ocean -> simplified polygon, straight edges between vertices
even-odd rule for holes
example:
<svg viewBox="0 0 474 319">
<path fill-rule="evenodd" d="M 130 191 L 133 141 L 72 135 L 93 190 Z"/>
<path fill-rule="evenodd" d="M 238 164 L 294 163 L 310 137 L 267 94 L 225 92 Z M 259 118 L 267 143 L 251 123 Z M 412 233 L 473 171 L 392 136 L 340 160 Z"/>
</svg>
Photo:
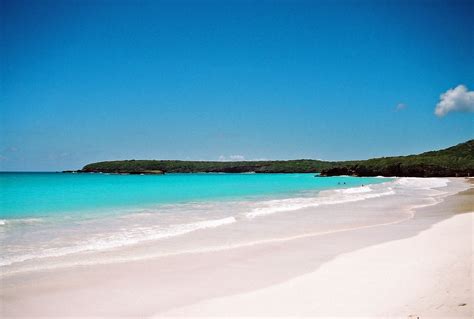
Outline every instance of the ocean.
<svg viewBox="0 0 474 319">
<path fill-rule="evenodd" d="M 153 242 L 154 247 L 161 247 L 168 252 L 176 250 L 177 244 L 187 238 L 193 238 L 194 247 L 200 245 L 206 231 L 222 229 L 230 225 L 245 224 L 246 231 L 261 224 L 264 219 L 270 224 L 273 216 L 279 213 L 293 211 L 302 208 L 356 201 L 383 196 L 392 192 L 385 188 L 375 189 L 370 187 L 393 180 L 388 178 L 316 177 L 312 174 L 179 174 L 153 175 L 74 174 L 52 173 L 0 173 L 0 240 L 2 251 L 0 258 L 0 267 L 6 267 L 11 270 L 23 265 L 39 265 L 40 261 L 71 257 L 84 258 L 84 254 L 96 252 L 105 254 L 116 249 Z M 256 229 L 255 233 L 266 235 Z M 168 242 L 174 238 L 173 245 Z"/>
</svg>

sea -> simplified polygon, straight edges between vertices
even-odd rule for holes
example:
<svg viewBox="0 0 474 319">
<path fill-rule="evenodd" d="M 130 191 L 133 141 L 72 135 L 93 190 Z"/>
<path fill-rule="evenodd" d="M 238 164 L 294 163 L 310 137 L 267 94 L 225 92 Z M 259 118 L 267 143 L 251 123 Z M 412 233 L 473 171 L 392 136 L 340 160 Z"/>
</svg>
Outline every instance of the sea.
<svg viewBox="0 0 474 319">
<path fill-rule="evenodd" d="M 331 209 L 318 214 L 318 208 L 337 206 L 342 203 L 354 203 L 393 195 L 410 185 L 418 189 L 427 189 L 433 186 L 432 181 L 425 185 L 405 180 L 404 184 L 392 178 L 375 177 L 365 178 L 344 176 L 336 177 L 323 177 L 313 174 L 215 174 L 206 173 L 186 174 L 140 175 L 50 173 L 0 172 L 0 275 L 52 266 L 99 262 L 109 257 L 118 258 L 130 257 L 130 251 L 140 252 L 142 257 L 152 252 L 173 253 L 206 247 L 242 244 L 246 241 L 289 235 L 296 235 L 316 228 L 338 218 L 335 212 L 331 218 Z M 291 212 L 309 209 L 304 220 Z M 348 221 L 347 213 L 338 223 L 353 224 L 353 220 Z M 401 199 L 406 198 L 414 191 L 410 190 Z M 373 216 L 367 216 L 368 220 L 373 220 Z"/>
</svg>

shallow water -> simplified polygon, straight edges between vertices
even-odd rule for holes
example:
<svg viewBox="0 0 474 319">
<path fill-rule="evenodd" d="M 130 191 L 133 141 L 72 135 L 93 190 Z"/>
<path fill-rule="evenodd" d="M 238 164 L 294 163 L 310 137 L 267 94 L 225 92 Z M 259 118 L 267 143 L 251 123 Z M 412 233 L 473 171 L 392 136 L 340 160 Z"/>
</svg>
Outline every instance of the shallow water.
<svg viewBox="0 0 474 319">
<path fill-rule="evenodd" d="M 82 215 L 89 210 L 92 215 L 104 214 L 117 209 L 144 207 L 145 205 L 186 203 L 193 201 L 200 201 L 232 199 L 253 196 L 279 194 L 287 194 L 307 190 L 321 190 L 344 186 L 349 187 L 363 184 L 378 183 L 385 180 L 374 178 L 332 177 L 328 178 L 315 178 L 313 174 L 188 174 L 140 175 L 80 174 L 45 173 L 0 173 L 1 201 L 1 207 L 0 218 L 6 219 L 19 218 L 29 218 L 78 213 Z"/>
<path fill-rule="evenodd" d="M 380 184 L 391 180 L 386 178 L 366 178 L 344 177 L 317 178 L 312 174 L 198 174 L 136 175 L 33 173 L 0 173 L 0 192 L 0 239 L 2 246 L 0 266 L 8 266 L 40 259 L 73 255 L 80 253 L 109 250 L 153 240 L 161 240 L 188 235 L 198 231 L 211 230 L 269 216 L 277 213 L 309 207 L 361 200 L 383 196 L 384 192 L 374 192 L 368 185 Z M 320 196 L 320 192 L 345 187 L 349 188 Z"/>
</svg>

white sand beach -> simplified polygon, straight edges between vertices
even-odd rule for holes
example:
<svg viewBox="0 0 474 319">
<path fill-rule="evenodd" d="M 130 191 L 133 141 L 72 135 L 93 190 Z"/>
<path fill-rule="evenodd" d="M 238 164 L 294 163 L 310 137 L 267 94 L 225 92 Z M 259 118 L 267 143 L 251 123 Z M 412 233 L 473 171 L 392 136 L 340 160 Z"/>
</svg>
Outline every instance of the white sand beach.
<svg viewBox="0 0 474 319">
<path fill-rule="evenodd" d="M 240 316 L 341 317 L 380 317 L 427 318 L 431 317 L 450 318 L 473 318 L 473 276 L 472 268 L 474 263 L 473 240 L 474 213 L 467 213 L 452 217 L 413 237 L 377 245 L 340 256 L 325 264 L 317 271 L 295 278 L 283 283 L 248 293 L 206 301 L 165 313 L 165 316 Z"/>
<path fill-rule="evenodd" d="M 91 0 L 0 0 L 0 319 L 177 318 L 337 318 L 474 319 L 474 0 Z"/>
<path fill-rule="evenodd" d="M 116 251 L 116 262 L 93 263 L 94 259 L 72 266 L 26 271 L 4 275 L 1 280 L 0 294 L 2 317 L 88 317 L 92 316 L 109 317 L 125 316 L 156 317 L 225 317 L 229 316 L 350 317 L 454 317 L 471 318 L 473 309 L 472 289 L 473 243 L 473 194 L 467 179 L 449 179 L 448 186 L 418 193 L 402 184 L 400 189 L 408 192 L 388 196 L 313 208 L 309 207 L 292 212 L 277 213 L 270 219 L 253 220 L 244 226 L 246 232 L 268 232 L 266 239 L 252 239 L 232 245 L 145 258 L 126 258 L 142 251 L 150 251 L 156 243 Z M 191 241 L 206 244 L 214 240 L 221 241 L 244 235 L 234 224 L 214 230 L 188 236 Z M 173 247 L 186 247 L 187 243 L 173 241 Z M 286 225 L 292 230 L 282 231 L 279 237 L 276 232 Z M 338 222 L 326 222 L 322 216 L 330 216 Z M 346 218 L 360 213 L 360 221 Z"/>
</svg>

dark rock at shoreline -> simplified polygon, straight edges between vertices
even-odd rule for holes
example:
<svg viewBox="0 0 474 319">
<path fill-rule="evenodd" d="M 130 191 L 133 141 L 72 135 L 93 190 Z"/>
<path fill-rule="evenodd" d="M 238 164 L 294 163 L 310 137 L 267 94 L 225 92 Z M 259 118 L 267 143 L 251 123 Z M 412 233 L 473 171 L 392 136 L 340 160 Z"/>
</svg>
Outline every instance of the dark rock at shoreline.
<svg viewBox="0 0 474 319">
<path fill-rule="evenodd" d="M 369 167 L 362 165 L 347 166 L 333 168 L 322 171 L 320 175 L 323 176 L 337 176 L 344 175 L 364 177 L 385 176 L 412 177 L 467 177 L 474 176 L 474 169 L 455 169 L 433 165 L 423 165 L 425 164 L 405 166 L 400 163 L 398 164 L 385 167 Z"/>
</svg>

